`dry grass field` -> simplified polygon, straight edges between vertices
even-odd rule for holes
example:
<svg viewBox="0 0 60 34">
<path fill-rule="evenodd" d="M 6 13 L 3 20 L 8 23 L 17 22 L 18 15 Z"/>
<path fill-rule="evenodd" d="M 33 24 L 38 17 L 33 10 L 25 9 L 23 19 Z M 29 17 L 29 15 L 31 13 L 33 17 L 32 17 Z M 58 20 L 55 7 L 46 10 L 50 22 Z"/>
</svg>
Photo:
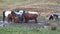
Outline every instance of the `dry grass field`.
<svg viewBox="0 0 60 34">
<path fill-rule="evenodd" d="M 16 1 L 12 0 L 0 0 L 0 15 L 2 15 L 2 12 L 5 10 L 12 10 L 17 8 L 27 10 L 33 11 L 31 10 L 35 11 L 38 11 L 40 15 L 44 14 L 46 16 L 54 12 L 55 13 L 60 13 L 60 0 L 14 0 Z M 41 14 L 41 12 L 42 12 L 42 13 Z"/>
</svg>

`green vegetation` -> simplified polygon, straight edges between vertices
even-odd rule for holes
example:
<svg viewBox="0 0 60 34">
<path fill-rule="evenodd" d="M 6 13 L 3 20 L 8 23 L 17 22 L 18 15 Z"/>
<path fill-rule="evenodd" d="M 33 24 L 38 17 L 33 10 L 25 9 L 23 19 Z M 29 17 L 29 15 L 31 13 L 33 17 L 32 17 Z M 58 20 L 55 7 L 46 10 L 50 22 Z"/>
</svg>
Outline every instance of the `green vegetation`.
<svg viewBox="0 0 60 34">
<path fill-rule="evenodd" d="M 2 20 L 2 18 L 4 17 L 0 16 L 0 20 Z"/>
<path fill-rule="evenodd" d="M 59 34 L 60 32 L 60 27 L 56 28 L 58 29 L 54 31 L 50 30 L 50 27 L 46 28 L 36 27 L 37 26 L 33 27 L 29 28 L 31 27 L 28 27 L 24 26 L 26 27 L 18 27 L 10 25 L 5 27 L 0 27 L 0 34 Z M 41 16 L 40 19 L 41 20 L 47 20 L 45 18 Z M 3 16 L 0 16 L 0 20 L 2 17 Z"/>
<path fill-rule="evenodd" d="M 39 20 L 47 20 L 45 17 L 41 16 L 40 15 Z"/>
<path fill-rule="evenodd" d="M 58 29 L 54 31 L 50 30 L 50 28 L 45 28 L 47 29 L 43 28 L 35 28 L 37 29 L 26 27 L 22 27 L 20 28 L 18 27 L 19 28 L 15 27 L 9 26 L 11 27 L 6 26 L 8 27 L 0 27 L 0 34 L 59 34 L 60 32 L 60 28 L 56 28 Z"/>
</svg>

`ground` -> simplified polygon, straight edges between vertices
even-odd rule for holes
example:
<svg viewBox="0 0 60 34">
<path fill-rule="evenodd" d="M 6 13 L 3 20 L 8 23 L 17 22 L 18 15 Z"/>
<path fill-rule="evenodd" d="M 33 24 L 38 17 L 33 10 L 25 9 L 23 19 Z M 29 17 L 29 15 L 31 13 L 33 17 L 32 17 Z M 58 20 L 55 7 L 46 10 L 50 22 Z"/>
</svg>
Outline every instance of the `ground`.
<svg viewBox="0 0 60 34">
<path fill-rule="evenodd" d="M 34 21 L 30 21 L 27 23 L 12 23 L 8 24 L 4 27 L 1 27 L 0 25 L 0 34 L 59 34 L 60 32 L 60 25 L 59 27 L 60 23 L 60 19 L 58 22 L 58 20 L 54 20 L 50 21 L 46 20 L 43 16 L 43 18 L 41 17 L 39 18 L 38 19 L 38 23 L 34 23 Z M 57 25 L 58 24 L 57 30 L 53 31 L 51 30 L 49 24 L 50 23 L 54 23 L 54 21 Z M 46 28 L 44 28 L 44 26 L 49 26 Z M 1 23 L 1 22 L 0 21 L 0 23 Z M 49 22 L 49 23 L 48 23 L 48 22 Z"/>
</svg>

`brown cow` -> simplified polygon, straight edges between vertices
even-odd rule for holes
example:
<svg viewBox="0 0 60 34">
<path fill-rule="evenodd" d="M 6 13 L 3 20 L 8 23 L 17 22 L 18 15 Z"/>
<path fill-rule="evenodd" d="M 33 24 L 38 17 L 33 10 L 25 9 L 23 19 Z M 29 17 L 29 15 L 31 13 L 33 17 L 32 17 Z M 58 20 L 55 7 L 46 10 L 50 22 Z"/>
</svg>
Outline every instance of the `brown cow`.
<svg viewBox="0 0 60 34">
<path fill-rule="evenodd" d="M 29 22 L 27 21 L 32 20 L 34 19 L 36 24 L 37 22 L 38 13 L 37 15 L 35 12 L 30 12 L 32 13 L 24 13 L 25 22 Z"/>
<path fill-rule="evenodd" d="M 12 18 L 13 18 L 12 14 L 9 14 L 7 18 L 9 23 L 10 20 L 12 23 Z"/>
</svg>

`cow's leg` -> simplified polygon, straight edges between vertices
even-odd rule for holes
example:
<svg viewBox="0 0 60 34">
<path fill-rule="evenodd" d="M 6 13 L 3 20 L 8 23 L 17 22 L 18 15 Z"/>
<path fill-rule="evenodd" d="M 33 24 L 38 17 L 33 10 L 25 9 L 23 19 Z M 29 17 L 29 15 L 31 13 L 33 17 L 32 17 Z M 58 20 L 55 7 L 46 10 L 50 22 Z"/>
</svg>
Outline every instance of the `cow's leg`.
<svg viewBox="0 0 60 34">
<path fill-rule="evenodd" d="M 5 16 L 3 16 L 3 23 L 5 20 Z"/>
<path fill-rule="evenodd" d="M 12 16 L 11 21 L 13 24 L 15 21 L 15 16 Z"/>
<path fill-rule="evenodd" d="M 57 15 L 55 19 L 57 19 L 58 21 L 58 17 Z"/>
<path fill-rule="evenodd" d="M 13 18 L 11 22 L 13 22 L 14 24 L 14 20 Z"/>
<path fill-rule="evenodd" d="M 37 23 L 37 18 L 35 18 L 35 23 Z"/>
<path fill-rule="evenodd" d="M 9 19 L 11 18 L 7 18 L 8 23 L 9 21 Z"/>
<path fill-rule="evenodd" d="M 54 19 L 52 15 L 51 17 L 50 15 L 49 20 L 53 20 Z"/>
<path fill-rule="evenodd" d="M 53 20 L 55 18 L 52 17 L 51 19 Z"/>
<path fill-rule="evenodd" d="M 17 21 L 17 23 L 20 23 L 20 20 L 18 16 Z M 22 23 L 22 22 L 21 21 L 21 23 Z"/>
<path fill-rule="evenodd" d="M 52 16 L 50 16 L 49 19 L 50 21 L 52 18 Z"/>
<path fill-rule="evenodd" d="M 25 19 L 25 23 L 26 23 L 30 20 Z"/>
<path fill-rule="evenodd" d="M 11 22 L 11 18 L 6 17 L 8 18 L 7 19 L 8 23 Z"/>
<path fill-rule="evenodd" d="M 5 20 L 5 12 L 3 12 L 3 23 Z"/>
</svg>

